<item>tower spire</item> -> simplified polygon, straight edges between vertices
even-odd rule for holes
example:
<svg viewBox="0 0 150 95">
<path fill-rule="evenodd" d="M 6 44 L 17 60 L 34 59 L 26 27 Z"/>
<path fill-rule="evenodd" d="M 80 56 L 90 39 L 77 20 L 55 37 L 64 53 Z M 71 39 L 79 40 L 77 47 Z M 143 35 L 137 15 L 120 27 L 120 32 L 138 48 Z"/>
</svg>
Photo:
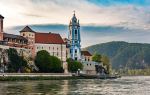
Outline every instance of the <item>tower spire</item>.
<svg viewBox="0 0 150 95">
<path fill-rule="evenodd" d="M 81 44 L 80 32 L 80 28 L 79 21 L 76 17 L 75 15 L 75 11 L 73 11 L 73 16 L 70 22 L 69 27 L 69 34 L 68 38 L 70 43 L 69 43 L 70 57 L 71 58 L 75 60 L 81 60 L 81 47 L 80 42 Z"/>
<path fill-rule="evenodd" d="M 75 9 L 73 12 L 73 15 L 75 15 Z"/>
</svg>

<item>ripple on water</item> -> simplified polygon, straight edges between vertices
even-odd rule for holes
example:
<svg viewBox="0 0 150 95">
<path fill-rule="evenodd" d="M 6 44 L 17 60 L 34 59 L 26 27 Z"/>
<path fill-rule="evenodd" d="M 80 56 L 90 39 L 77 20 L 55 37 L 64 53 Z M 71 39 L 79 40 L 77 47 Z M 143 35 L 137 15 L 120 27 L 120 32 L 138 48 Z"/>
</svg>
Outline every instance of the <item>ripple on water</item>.
<svg viewBox="0 0 150 95">
<path fill-rule="evenodd" d="M 38 81 L 34 81 L 16 82 L 0 82 L 0 95 L 150 95 L 150 76 L 131 76 L 129 77 L 123 77 L 119 79 L 109 80 L 91 79 L 87 79 L 69 80 L 60 80 Z"/>
</svg>

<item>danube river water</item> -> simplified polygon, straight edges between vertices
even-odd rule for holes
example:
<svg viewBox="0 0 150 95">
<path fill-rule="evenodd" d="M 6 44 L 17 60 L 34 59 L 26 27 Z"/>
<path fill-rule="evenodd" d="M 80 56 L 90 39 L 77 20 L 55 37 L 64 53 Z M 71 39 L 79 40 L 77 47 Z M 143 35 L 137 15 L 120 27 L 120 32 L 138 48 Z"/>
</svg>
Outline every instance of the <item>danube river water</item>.
<svg viewBox="0 0 150 95">
<path fill-rule="evenodd" d="M 131 77 L 126 76 L 119 79 L 108 80 L 92 79 L 87 79 L 69 80 L 54 80 L 32 81 L 28 81 L 10 82 L 12 81 L 6 82 L 0 82 L 0 95 L 150 95 L 150 76 L 129 76 Z"/>
</svg>

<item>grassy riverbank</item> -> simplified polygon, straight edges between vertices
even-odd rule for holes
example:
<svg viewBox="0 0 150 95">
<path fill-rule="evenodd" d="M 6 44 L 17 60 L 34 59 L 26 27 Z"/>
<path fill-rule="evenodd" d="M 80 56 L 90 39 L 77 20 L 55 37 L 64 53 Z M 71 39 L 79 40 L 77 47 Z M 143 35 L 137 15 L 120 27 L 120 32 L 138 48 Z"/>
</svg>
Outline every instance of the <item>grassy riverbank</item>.
<svg viewBox="0 0 150 95">
<path fill-rule="evenodd" d="M 57 73 L 0 73 L 0 81 L 18 81 L 33 80 L 63 80 L 68 79 L 66 80 L 71 79 L 76 79 L 76 77 L 72 77 L 72 75 L 71 74 Z"/>
<path fill-rule="evenodd" d="M 20 81 L 35 80 L 67 80 L 82 79 L 114 79 L 119 78 L 121 77 L 117 77 L 107 76 L 108 77 L 103 76 L 99 77 L 99 78 L 95 76 L 63 76 L 65 77 L 59 76 L 61 77 L 57 76 L 33 76 L 35 77 L 31 76 L 0 76 L 0 81 Z"/>
<path fill-rule="evenodd" d="M 84 79 L 82 78 L 70 76 L 72 77 L 69 76 L 61 77 L 56 76 L 58 77 L 54 76 L 36 76 L 32 77 L 28 76 L 0 76 L 0 81 L 20 81 L 33 80 L 63 80 L 76 79 Z"/>
<path fill-rule="evenodd" d="M 120 78 L 117 76 L 108 76 L 110 75 L 104 76 L 100 76 L 100 77 L 92 75 L 86 76 L 88 75 L 76 76 L 72 76 L 72 74 L 56 73 L 0 73 L 0 81 L 19 81 L 34 80 L 68 80 L 72 79 L 70 80 L 79 79 L 111 79 Z"/>
</svg>

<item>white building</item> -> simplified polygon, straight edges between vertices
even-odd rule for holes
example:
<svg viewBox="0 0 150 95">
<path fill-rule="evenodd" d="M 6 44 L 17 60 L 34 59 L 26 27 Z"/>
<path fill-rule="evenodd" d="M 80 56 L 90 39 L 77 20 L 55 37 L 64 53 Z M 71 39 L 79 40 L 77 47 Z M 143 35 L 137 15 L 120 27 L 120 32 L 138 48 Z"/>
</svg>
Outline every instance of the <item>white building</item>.
<svg viewBox="0 0 150 95">
<path fill-rule="evenodd" d="M 62 65 L 66 73 L 67 68 L 66 57 L 67 59 L 66 50 L 66 43 L 65 43 L 60 35 L 55 33 L 42 33 L 33 31 L 29 26 L 24 27 L 20 32 L 20 35 L 16 35 L 12 34 L 4 33 L 3 28 L 3 22 L 4 18 L 1 14 L 0 17 L 0 40 L 1 48 L 13 48 L 17 49 L 17 51 L 23 55 L 27 56 L 28 55 L 32 55 L 30 56 L 34 59 L 36 55 L 37 52 L 41 50 L 45 50 L 48 51 L 50 55 L 58 57 L 62 62 Z M 24 51 L 28 51 L 28 53 L 23 53 Z"/>
<path fill-rule="evenodd" d="M 33 31 L 30 27 L 26 26 L 23 30 L 20 31 L 21 35 L 22 36 L 26 38 L 27 40 L 28 38 L 28 44 L 27 48 L 31 49 L 32 50 L 32 54 L 33 58 L 35 57 L 38 51 L 45 50 L 48 52 L 49 52 L 50 55 L 58 57 L 62 62 L 62 65 L 66 73 L 67 71 L 67 65 L 66 61 L 67 57 L 66 52 L 66 43 L 65 43 L 60 35 L 61 34 L 51 33 L 52 32 L 46 33 L 42 33 Z"/>
<path fill-rule="evenodd" d="M 66 62 L 66 45 L 63 40 L 59 34 L 49 33 L 36 33 L 35 36 L 35 55 L 38 51 L 43 50 L 45 50 L 49 52 L 50 55 L 58 57 L 61 61 Z"/>
<path fill-rule="evenodd" d="M 81 55 L 82 61 L 81 61 L 83 65 L 83 70 L 82 70 L 84 74 L 93 75 L 97 74 L 96 73 L 96 66 L 95 68 L 96 63 L 94 62 L 92 62 L 92 55 L 87 51 L 81 51 Z"/>
</svg>

